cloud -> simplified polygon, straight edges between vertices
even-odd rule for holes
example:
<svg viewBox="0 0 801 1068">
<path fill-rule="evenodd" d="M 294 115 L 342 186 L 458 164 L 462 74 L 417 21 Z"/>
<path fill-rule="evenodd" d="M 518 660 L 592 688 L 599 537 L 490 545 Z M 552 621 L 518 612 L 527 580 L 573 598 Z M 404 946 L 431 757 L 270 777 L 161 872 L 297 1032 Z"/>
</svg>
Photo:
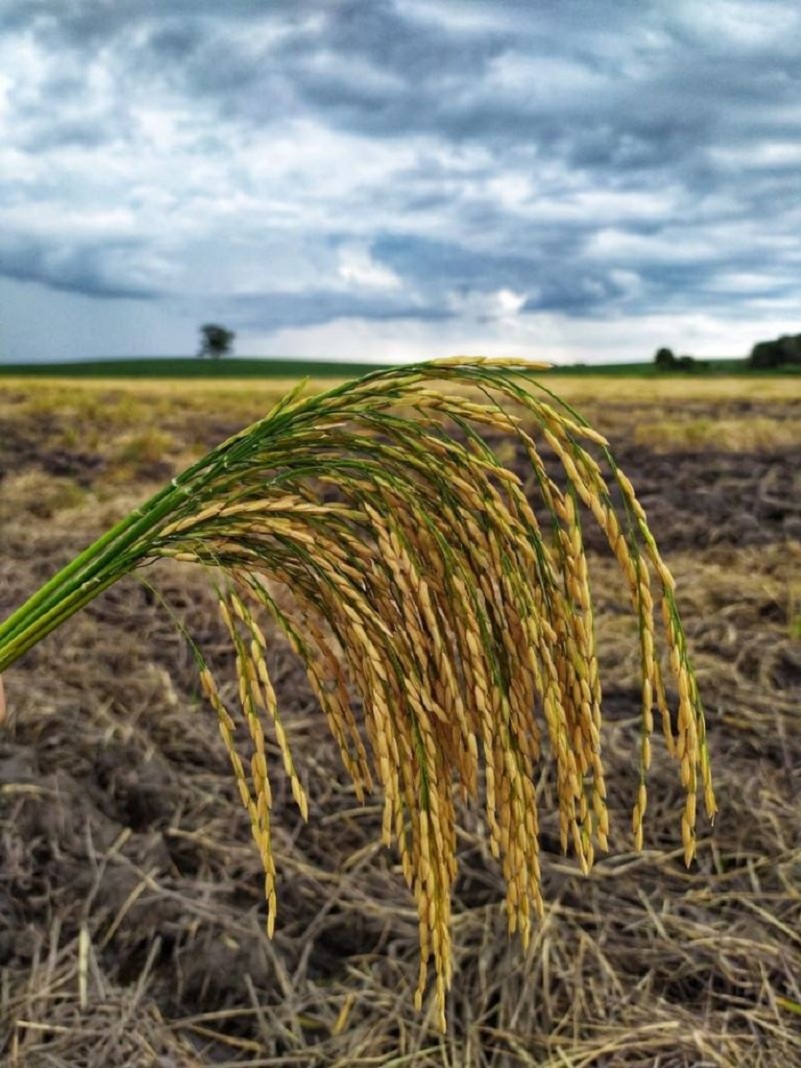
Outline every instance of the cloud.
<svg viewBox="0 0 801 1068">
<path fill-rule="evenodd" d="M 359 245 L 348 245 L 340 249 L 338 275 L 347 285 L 360 289 L 389 291 L 401 289 L 402 283 L 398 275 L 387 266 L 378 262 L 373 258 L 369 249 Z"/>
<path fill-rule="evenodd" d="M 16 235 L 3 234 L 0 238 L 0 275 L 18 281 L 40 282 L 53 289 L 89 296 L 110 299 L 122 298 L 155 299 L 161 291 L 150 283 L 150 276 L 160 268 L 147 248 L 134 240 L 113 242 L 105 241 L 100 245 L 82 247 L 73 243 L 62 244 Z"/>
<path fill-rule="evenodd" d="M 430 322 L 447 319 L 453 315 L 451 311 L 383 296 L 345 294 L 334 289 L 296 293 L 278 291 L 269 293 L 245 294 L 221 300 L 218 304 L 226 316 L 247 330 L 259 332 L 271 332 L 293 327 L 298 324 L 309 327 L 345 319 L 384 322 L 407 320 Z"/>
<path fill-rule="evenodd" d="M 801 296 L 797 183 L 801 121 L 797 54 L 801 9 L 791 0 L 712 0 L 708 3 L 562 0 L 557 6 L 512 0 L 301 0 L 291 5 L 265 5 L 257 0 L 147 0 L 125 5 L 108 0 L 5 0 L 0 15 L 0 276 L 104 300 L 146 299 L 173 318 L 214 307 L 255 338 L 363 321 L 393 337 L 414 322 L 434 340 L 444 330 L 525 332 L 555 316 L 566 336 L 582 337 L 586 322 L 647 323 L 666 310 L 692 327 L 693 316 L 708 315 L 724 329 L 731 317 L 766 322 Z"/>
</svg>

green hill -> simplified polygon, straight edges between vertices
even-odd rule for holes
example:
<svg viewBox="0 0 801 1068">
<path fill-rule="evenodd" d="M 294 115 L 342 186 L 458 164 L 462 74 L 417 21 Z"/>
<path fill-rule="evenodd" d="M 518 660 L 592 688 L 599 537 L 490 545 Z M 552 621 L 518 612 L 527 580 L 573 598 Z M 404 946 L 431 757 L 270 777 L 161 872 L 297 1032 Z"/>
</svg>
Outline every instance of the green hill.
<svg viewBox="0 0 801 1068">
<path fill-rule="evenodd" d="M 128 378 L 296 378 L 304 376 L 342 378 L 355 377 L 386 365 L 303 360 L 287 358 L 265 359 L 226 357 L 216 360 L 179 357 L 160 357 L 156 358 L 134 358 L 80 361 L 61 363 L 0 364 L 0 375 L 13 376 L 105 378 L 123 377 Z"/>
<path fill-rule="evenodd" d="M 167 378 L 171 379 L 246 378 L 297 378 L 307 376 L 315 378 L 351 378 L 392 365 L 387 363 L 337 362 L 291 358 L 259 358 L 225 357 L 217 360 L 182 357 L 132 358 L 108 359 L 59 363 L 26 363 L 0 364 L 0 376 L 92 378 Z M 796 373 L 801 369 L 790 365 L 772 369 L 755 369 L 744 359 L 725 358 L 699 362 L 691 371 L 677 369 L 659 370 L 653 362 L 596 364 L 586 363 L 553 367 L 548 374 L 571 376 L 669 377 L 754 374 L 759 375 Z"/>
</svg>

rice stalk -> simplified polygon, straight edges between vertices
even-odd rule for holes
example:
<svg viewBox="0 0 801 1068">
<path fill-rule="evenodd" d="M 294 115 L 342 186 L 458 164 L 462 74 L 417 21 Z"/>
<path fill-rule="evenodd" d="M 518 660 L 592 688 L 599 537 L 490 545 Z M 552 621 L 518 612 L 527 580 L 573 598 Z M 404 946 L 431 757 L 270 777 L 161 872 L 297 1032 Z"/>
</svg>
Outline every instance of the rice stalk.
<svg viewBox="0 0 801 1068">
<path fill-rule="evenodd" d="M 505 877 L 507 926 L 527 946 L 535 918 L 542 914 L 537 774 L 545 750 L 553 766 L 562 846 L 586 872 L 610 835 L 602 752 L 602 699 L 581 508 L 598 522 L 628 583 L 638 627 L 642 682 L 640 780 L 632 817 L 634 845 L 641 849 L 655 709 L 687 795 L 680 828 L 687 865 L 693 859 L 698 791 L 711 819 L 716 810 L 703 712 L 668 571 L 629 480 L 617 467 L 604 438 L 529 376 L 536 366 L 519 360 L 463 359 L 430 362 L 373 374 L 309 398 L 293 390 L 267 417 L 221 444 L 88 548 L 0 625 L 0 673 L 115 581 L 161 557 L 199 565 L 208 570 L 236 659 L 239 707 L 229 709 L 201 652 L 195 649 L 203 692 L 215 711 L 264 868 L 268 934 L 275 928 L 277 901 L 270 818 L 272 799 L 265 738 L 272 737 L 304 820 L 309 808 L 268 671 L 264 620 L 272 619 L 302 661 L 359 799 L 379 783 L 384 797 L 383 840 L 398 849 L 403 875 L 417 902 L 420 942 L 419 1007 L 432 965 L 439 1025 L 451 976 L 450 911 L 456 868 L 455 790 L 473 800 L 483 793 L 490 844 Z M 486 432 L 511 437 L 531 464 L 529 484 L 502 466 L 487 442 Z M 664 672 L 679 695 L 674 731 Z M 660 598 L 663 654 L 658 648 L 654 597 Z"/>
</svg>

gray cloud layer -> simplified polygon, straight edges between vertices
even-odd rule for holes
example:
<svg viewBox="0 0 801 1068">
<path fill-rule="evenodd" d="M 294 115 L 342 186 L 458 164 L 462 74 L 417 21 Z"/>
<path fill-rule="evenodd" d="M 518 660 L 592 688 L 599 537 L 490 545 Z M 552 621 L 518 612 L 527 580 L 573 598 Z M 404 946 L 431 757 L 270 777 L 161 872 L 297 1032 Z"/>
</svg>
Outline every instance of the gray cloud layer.
<svg viewBox="0 0 801 1068">
<path fill-rule="evenodd" d="M 3 106 L 0 110 L 0 275 L 97 297 L 217 303 L 241 329 L 266 332 L 351 319 L 380 322 L 507 321 L 548 314 L 580 319 L 677 313 L 758 318 L 785 314 L 799 299 L 801 208 L 801 10 L 795 0 L 674 0 L 563 0 L 558 4 L 511 0 L 350 0 L 269 5 L 253 0 L 116 3 L 105 0 L 7 0 L 0 11 Z"/>
</svg>

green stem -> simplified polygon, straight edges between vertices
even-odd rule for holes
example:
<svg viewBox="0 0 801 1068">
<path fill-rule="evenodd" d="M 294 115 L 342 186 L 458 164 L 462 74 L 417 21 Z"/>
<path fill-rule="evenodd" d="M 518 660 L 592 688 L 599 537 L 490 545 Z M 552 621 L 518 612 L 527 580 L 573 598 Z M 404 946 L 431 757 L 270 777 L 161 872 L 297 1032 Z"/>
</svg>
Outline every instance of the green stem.
<svg viewBox="0 0 801 1068">
<path fill-rule="evenodd" d="M 190 495 L 192 482 L 200 473 L 227 461 L 243 432 L 226 441 L 180 474 L 170 483 L 90 545 L 55 575 L 6 619 L 0 626 L 0 673 L 58 625 L 83 607 L 125 573 L 146 554 L 147 546 L 125 553 L 141 538 L 173 511 L 180 500 Z"/>
<path fill-rule="evenodd" d="M 148 502 L 122 520 L 83 551 L 44 585 L 0 625 L 0 650 L 38 618 L 97 574 L 98 570 L 132 544 L 140 534 L 169 512 L 172 505 L 172 495 L 175 491 L 172 484 L 157 494 Z"/>
<path fill-rule="evenodd" d="M 244 436 L 248 447 L 247 432 L 243 431 L 220 445 L 183 472 L 141 506 L 118 523 L 83 551 L 46 583 L 0 625 L 0 672 L 34 644 L 132 567 L 145 553 L 145 548 L 124 555 L 139 539 L 173 511 L 181 498 L 189 496 L 191 484 L 197 475 L 209 468 L 213 470 L 236 455 L 237 444 Z"/>
<path fill-rule="evenodd" d="M 131 568 L 142 552 L 123 555 L 141 536 L 149 531 L 174 509 L 177 499 L 187 494 L 186 485 L 201 466 L 205 466 L 209 459 L 205 457 L 113 527 L 88 547 L 45 584 L 0 625 L 0 672 L 38 640 L 29 640 L 33 632 L 42 637 L 64 620 L 77 611 Z"/>
<path fill-rule="evenodd" d="M 122 572 L 115 572 L 102 580 L 98 577 L 88 585 L 84 583 L 65 596 L 48 611 L 43 614 L 39 611 L 12 637 L 0 647 L 0 675 L 12 664 L 62 623 L 76 613 L 122 576 Z M 23 605 L 21 611 L 27 606 Z"/>
</svg>

